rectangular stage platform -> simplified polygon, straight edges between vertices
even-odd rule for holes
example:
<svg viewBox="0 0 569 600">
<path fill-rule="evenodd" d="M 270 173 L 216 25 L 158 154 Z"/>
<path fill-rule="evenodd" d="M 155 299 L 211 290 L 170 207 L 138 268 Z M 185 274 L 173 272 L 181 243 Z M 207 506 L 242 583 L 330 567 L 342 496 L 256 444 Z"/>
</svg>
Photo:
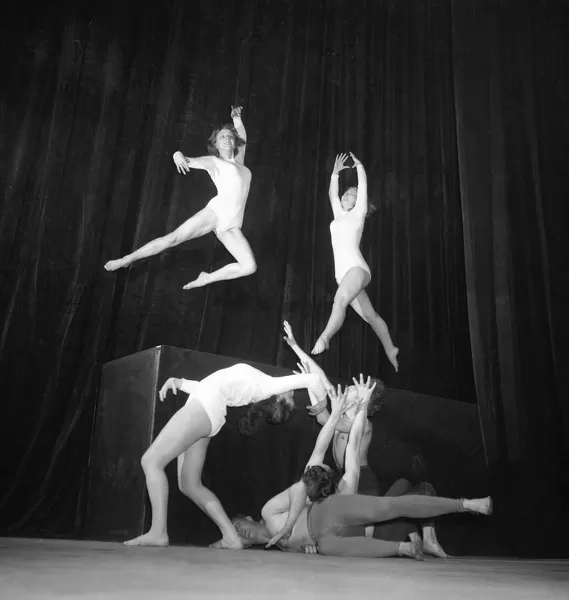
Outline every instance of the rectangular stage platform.
<svg viewBox="0 0 569 600">
<path fill-rule="evenodd" d="M 227 551 L 193 547 L 129 548 L 117 543 L 102 542 L 0 538 L 0 597 L 4 600 L 83 600 L 158 600 L 222 598 L 258 598 L 263 599 L 290 598 L 345 598 L 393 600 L 566 600 L 569 595 L 569 561 L 536 561 L 505 559 L 466 558 L 442 560 L 433 559 L 418 562 L 407 559 L 355 559 L 303 555 L 259 550 Z"/>
</svg>

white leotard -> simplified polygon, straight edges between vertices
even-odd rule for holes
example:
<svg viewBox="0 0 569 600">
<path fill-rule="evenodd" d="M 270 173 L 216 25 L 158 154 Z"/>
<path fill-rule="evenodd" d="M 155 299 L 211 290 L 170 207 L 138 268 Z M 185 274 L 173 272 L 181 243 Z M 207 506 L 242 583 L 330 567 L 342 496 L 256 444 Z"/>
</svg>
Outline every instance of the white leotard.
<svg viewBox="0 0 569 600">
<path fill-rule="evenodd" d="M 210 200 L 208 205 L 215 213 L 217 217 L 216 233 L 226 231 L 232 228 L 241 228 L 242 224 L 251 181 L 251 172 L 243 163 L 233 160 L 226 160 L 213 156 L 215 168 L 208 171 L 211 178 L 217 189 L 217 196 Z"/>
<path fill-rule="evenodd" d="M 198 382 L 183 379 L 181 389 L 190 395 L 188 402 L 196 400 L 200 402 L 207 414 L 212 424 L 212 429 L 209 437 L 214 437 L 225 423 L 226 411 L 227 406 L 233 407 L 258 402 L 269 397 L 263 390 L 268 388 L 266 384 L 271 377 L 248 365 L 240 363 L 217 371 Z"/>
<path fill-rule="evenodd" d="M 369 273 L 371 278 L 370 269 L 363 257 L 360 250 L 360 243 L 364 227 L 365 217 L 361 215 L 356 211 L 352 209 L 351 211 L 338 211 L 338 213 L 330 225 L 330 229 L 335 267 L 335 277 L 338 284 L 339 284 L 349 269 L 356 267 L 360 267 Z"/>
</svg>

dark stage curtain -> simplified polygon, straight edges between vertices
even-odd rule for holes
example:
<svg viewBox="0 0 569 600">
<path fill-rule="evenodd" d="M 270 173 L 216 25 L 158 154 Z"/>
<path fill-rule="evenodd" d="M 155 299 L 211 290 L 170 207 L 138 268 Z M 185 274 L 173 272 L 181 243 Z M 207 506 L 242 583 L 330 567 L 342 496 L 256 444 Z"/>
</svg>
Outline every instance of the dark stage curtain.
<svg viewBox="0 0 569 600">
<path fill-rule="evenodd" d="M 541 14 L 541 4 L 535 3 L 535 19 L 522 19 L 533 42 L 525 45 L 523 32 L 503 34 L 519 44 L 498 53 L 500 28 L 492 45 L 469 30 L 469 8 L 449 0 L 246 2 L 196 0 L 192 2 L 89 4 L 53 3 L 8 14 L 2 21 L 4 86 L 0 98 L 0 176 L 1 312 L 0 367 L 4 450 L 0 465 L 5 493 L 0 509 L 3 530 L 80 534 L 86 467 L 101 362 L 164 343 L 287 367 L 295 361 L 281 340 L 281 320 L 288 317 L 302 345 L 311 346 L 326 323 L 335 289 L 328 225 L 332 217 L 326 193 L 334 153 L 351 148 L 367 166 L 371 198 L 378 210 L 367 222 L 362 248 L 373 274 L 368 292 L 401 350 L 401 373 L 394 375 L 374 334 L 353 312 L 321 362 L 330 375 L 344 380 L 362 371 L 382 377 L 388 386 L 472 402 L 478 397 L 489 459 L 506 465 L 511 455 L 497 452 L 499 444 L 519 444 L 519 455 L 528 456 L 549 424 L 555 425 L 544 445 L 556 474 L 562 364 L 559 343 L 564 318 L 554 300 L 562 284 L 561 221 L 555 212 L 563 181 L 565 82 L 560 82 L 566 49 L 559 34 L 544 51 L 548 24 L 560 34 L 561 23 Z M 230 259 L 211 234 L 111 275 L 102 265 L 171 230 L 204 206 L 215 190 L 203 171 L 177 176 L 171 156 L 178 149 L 191 156 L 204 155 L 206 139 L 213 127 L 228 120 L 230 104 L 242 103 L 249 139 L 247 162 L 254 175 L 243 227 L 258 260 L 258 272 L 251 277 L 184 293 L 181 288 L 202 270 L 213 270 Z M 478 51 L 496 69 L 524 68 L 497 92 L 501 106 L 477 105 L 468 88 L 474 84 L 467 63 Z M 490 137 L 475 141 L 496 127 L 502 138 L 500 159 L 490 155 Z M 498 222 L 516 235 L 515 245 L 487 226 Z M 504 5 L 500 25 L 506 31 L 511 8 Z M 494 282 L 507 271 L 512 277 L 497 291 Z M 478 123 L 476 109 L 487 111 Z"/>
<path fill-rule="evenodd" d="M 464 240 L 469 322 L 477 396 L 486 452 L 494 483 L 500 521 L 511 542 L 512 550 L 521 554 L 530 542 L 535 552 L 546 552 L 558 544 L 569 522 L 560 520 L 562 504 L 568 502 L 569 470 L 567 404 L 567 352 L 564 347 L 569 328 L 566 314 L 569 247 L 561 211 L 569 192 L 568 146 L 569 118 L 567 110 L 569 57 L 566 39 L 569 23 L 567 2 L 452 2 L 453 60 L 461 197 L 464 220 Z"/>
</svg>

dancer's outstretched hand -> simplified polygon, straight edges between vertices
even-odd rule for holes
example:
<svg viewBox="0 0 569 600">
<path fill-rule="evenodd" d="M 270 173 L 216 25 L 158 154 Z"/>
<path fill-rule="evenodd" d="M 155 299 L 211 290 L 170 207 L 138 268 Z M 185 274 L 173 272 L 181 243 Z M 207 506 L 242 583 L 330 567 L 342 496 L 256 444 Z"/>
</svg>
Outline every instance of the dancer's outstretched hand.
<svg viewBox="0 0 569 600">
<path fill-rule="evenodd" d="M 339 174 L 340 171 L 351 168 L 344 163 L 348 160 L 348 154 L 344 153 L 341 153 L 336 156 L 332 174 L 334 175 Z"/>
<path fill-rule="evenodd" d="M 349 153 L 354 163 L 353 168 L 355 168 L 359 165 L 362 165 L 361 161 L 351 152 Z"/>
<path fill-rule="evenodd" d="M 368 402 L 374 389 L 375 389 L 377 382 L 372 383 L 370 375 L 367 380 L 364 384 L 364 378 L 363 374 L 360 374 L 360 381 L 358 382 L 356 378 L 352 378 L 359 398 L 360 403 L 363 404 Z"/>
<path fill-rule="evenodd" d="M 294 371 L 293 369 L 293 373 L 297 375 L 305 374 L 309 374 L 311 373 L 310 366 L 307 362 L 301 361 L 302 362 L 297 362 L 297 367 L 300 371 Z"/>
<path fill-rule="evenodd" d="M 172 391 L 175 396 L 178 390 L 182 384 L 181 379 L 172 377 L 167 380 L 159 391 L 158 393 L 160 401 L 162 402 L 165 400 L 168 390 Z"/>
<path fill-rule="evenodd" d="M 283 338 L 286 343 L 291 347 L 297 345 L 292 329 L 287 320 L 283 321 L 283 327 L 285 332 L 285 336 Z"/>
<path fill-rule="evenodd" d="M 241 118 L 241 113 L 244 107 L 240 106 L 233 106 L 232 104 L 231 109 L 231 113 L 230 115 L 232 119 Z"/>
<path fill-rule="evenodd" d="M 179 173 L 184 175 L 190 171 L 190 166 L 189 168 L 188 162 L 182 152 L 178 151 L 173 155 L 173 159 L 176 165 L 177 169 Z"/>
<path fill-rule="evenodd" d="M 342 391 L 341 385 L 338 385 L 337 391 L 329 392 L 329 396 L 331 401 L 333 414 L 342 414 L 349 410 L 354 403 L 348 403 L 348 386 Z"/>
</svg>

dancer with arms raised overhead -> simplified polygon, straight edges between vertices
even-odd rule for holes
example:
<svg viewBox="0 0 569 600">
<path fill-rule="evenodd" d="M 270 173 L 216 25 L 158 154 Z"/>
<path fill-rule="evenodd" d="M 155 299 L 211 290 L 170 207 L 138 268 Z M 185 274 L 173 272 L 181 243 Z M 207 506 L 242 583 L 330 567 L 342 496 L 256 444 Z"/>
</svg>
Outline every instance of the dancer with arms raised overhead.
<svg viewBox="0 0 569 600">
<path fill-rule="evenodd" d="M 213 131 L 208 142 L 209 156 L 194 158 L 186 157 L 179 151 L 174 154 L 173 158 L 179 173 L 185 175 L 192 169 L 206 170 L 217 188 L 217 195 L 201 210 L 172 232 L 164 236 L 153 240 L 132 253 L 116 260 L 111 260 L 105 264 L 105 270 L 112 271 L 125 267 L 138 260 L 158 254 L 191 239 L 203 236 L 213 231 L 221 242 L 236 261 L 211 273 L 201 272 L 197 279 L 185 285 L 184 289 L 200 287 L 219 281 L 233 279 L 250 275 L 256 271 L 256 263 L 251 247 L 241 231 L 244 213 L 251 181 L 251 172 L 244 164 L 245 151 L 247 138 L 241 115 L 242 107 L 232 107 L 231 115 L 234 125 L 225 125 Z"/>
<path fill-rule="evenodd" d="M 358 186 L 348 188 L 340 199 L 338 181 L 340 172 L 348 167 L 345 163 L 349 157 L 346 153 L 337 155 L 330 181 L 329 196 L 335 219 L 330 223 L 330 228 L 335 267 L 335 275 L 338 286 L 331 314 L 325 329 L 318 339 L 311 354 L 319 354 L 327 350 L 331 339 L 340 329 L 345 319 L 345 314 L 349 304 L 359 316 L 370 325 L 384 347 L 387 356 L 396 371 L 398 370 L 397 356 L 399 351 L 394 345 L 385 322 L 375 311 L 365 290 L 371 279 L 371 272 L 360 251 L 360 245 L 365 219 L 368 213 L 367 178 L 365 170 L 361 162 L 351 153 L 358 176 Z"/>
</svg>

